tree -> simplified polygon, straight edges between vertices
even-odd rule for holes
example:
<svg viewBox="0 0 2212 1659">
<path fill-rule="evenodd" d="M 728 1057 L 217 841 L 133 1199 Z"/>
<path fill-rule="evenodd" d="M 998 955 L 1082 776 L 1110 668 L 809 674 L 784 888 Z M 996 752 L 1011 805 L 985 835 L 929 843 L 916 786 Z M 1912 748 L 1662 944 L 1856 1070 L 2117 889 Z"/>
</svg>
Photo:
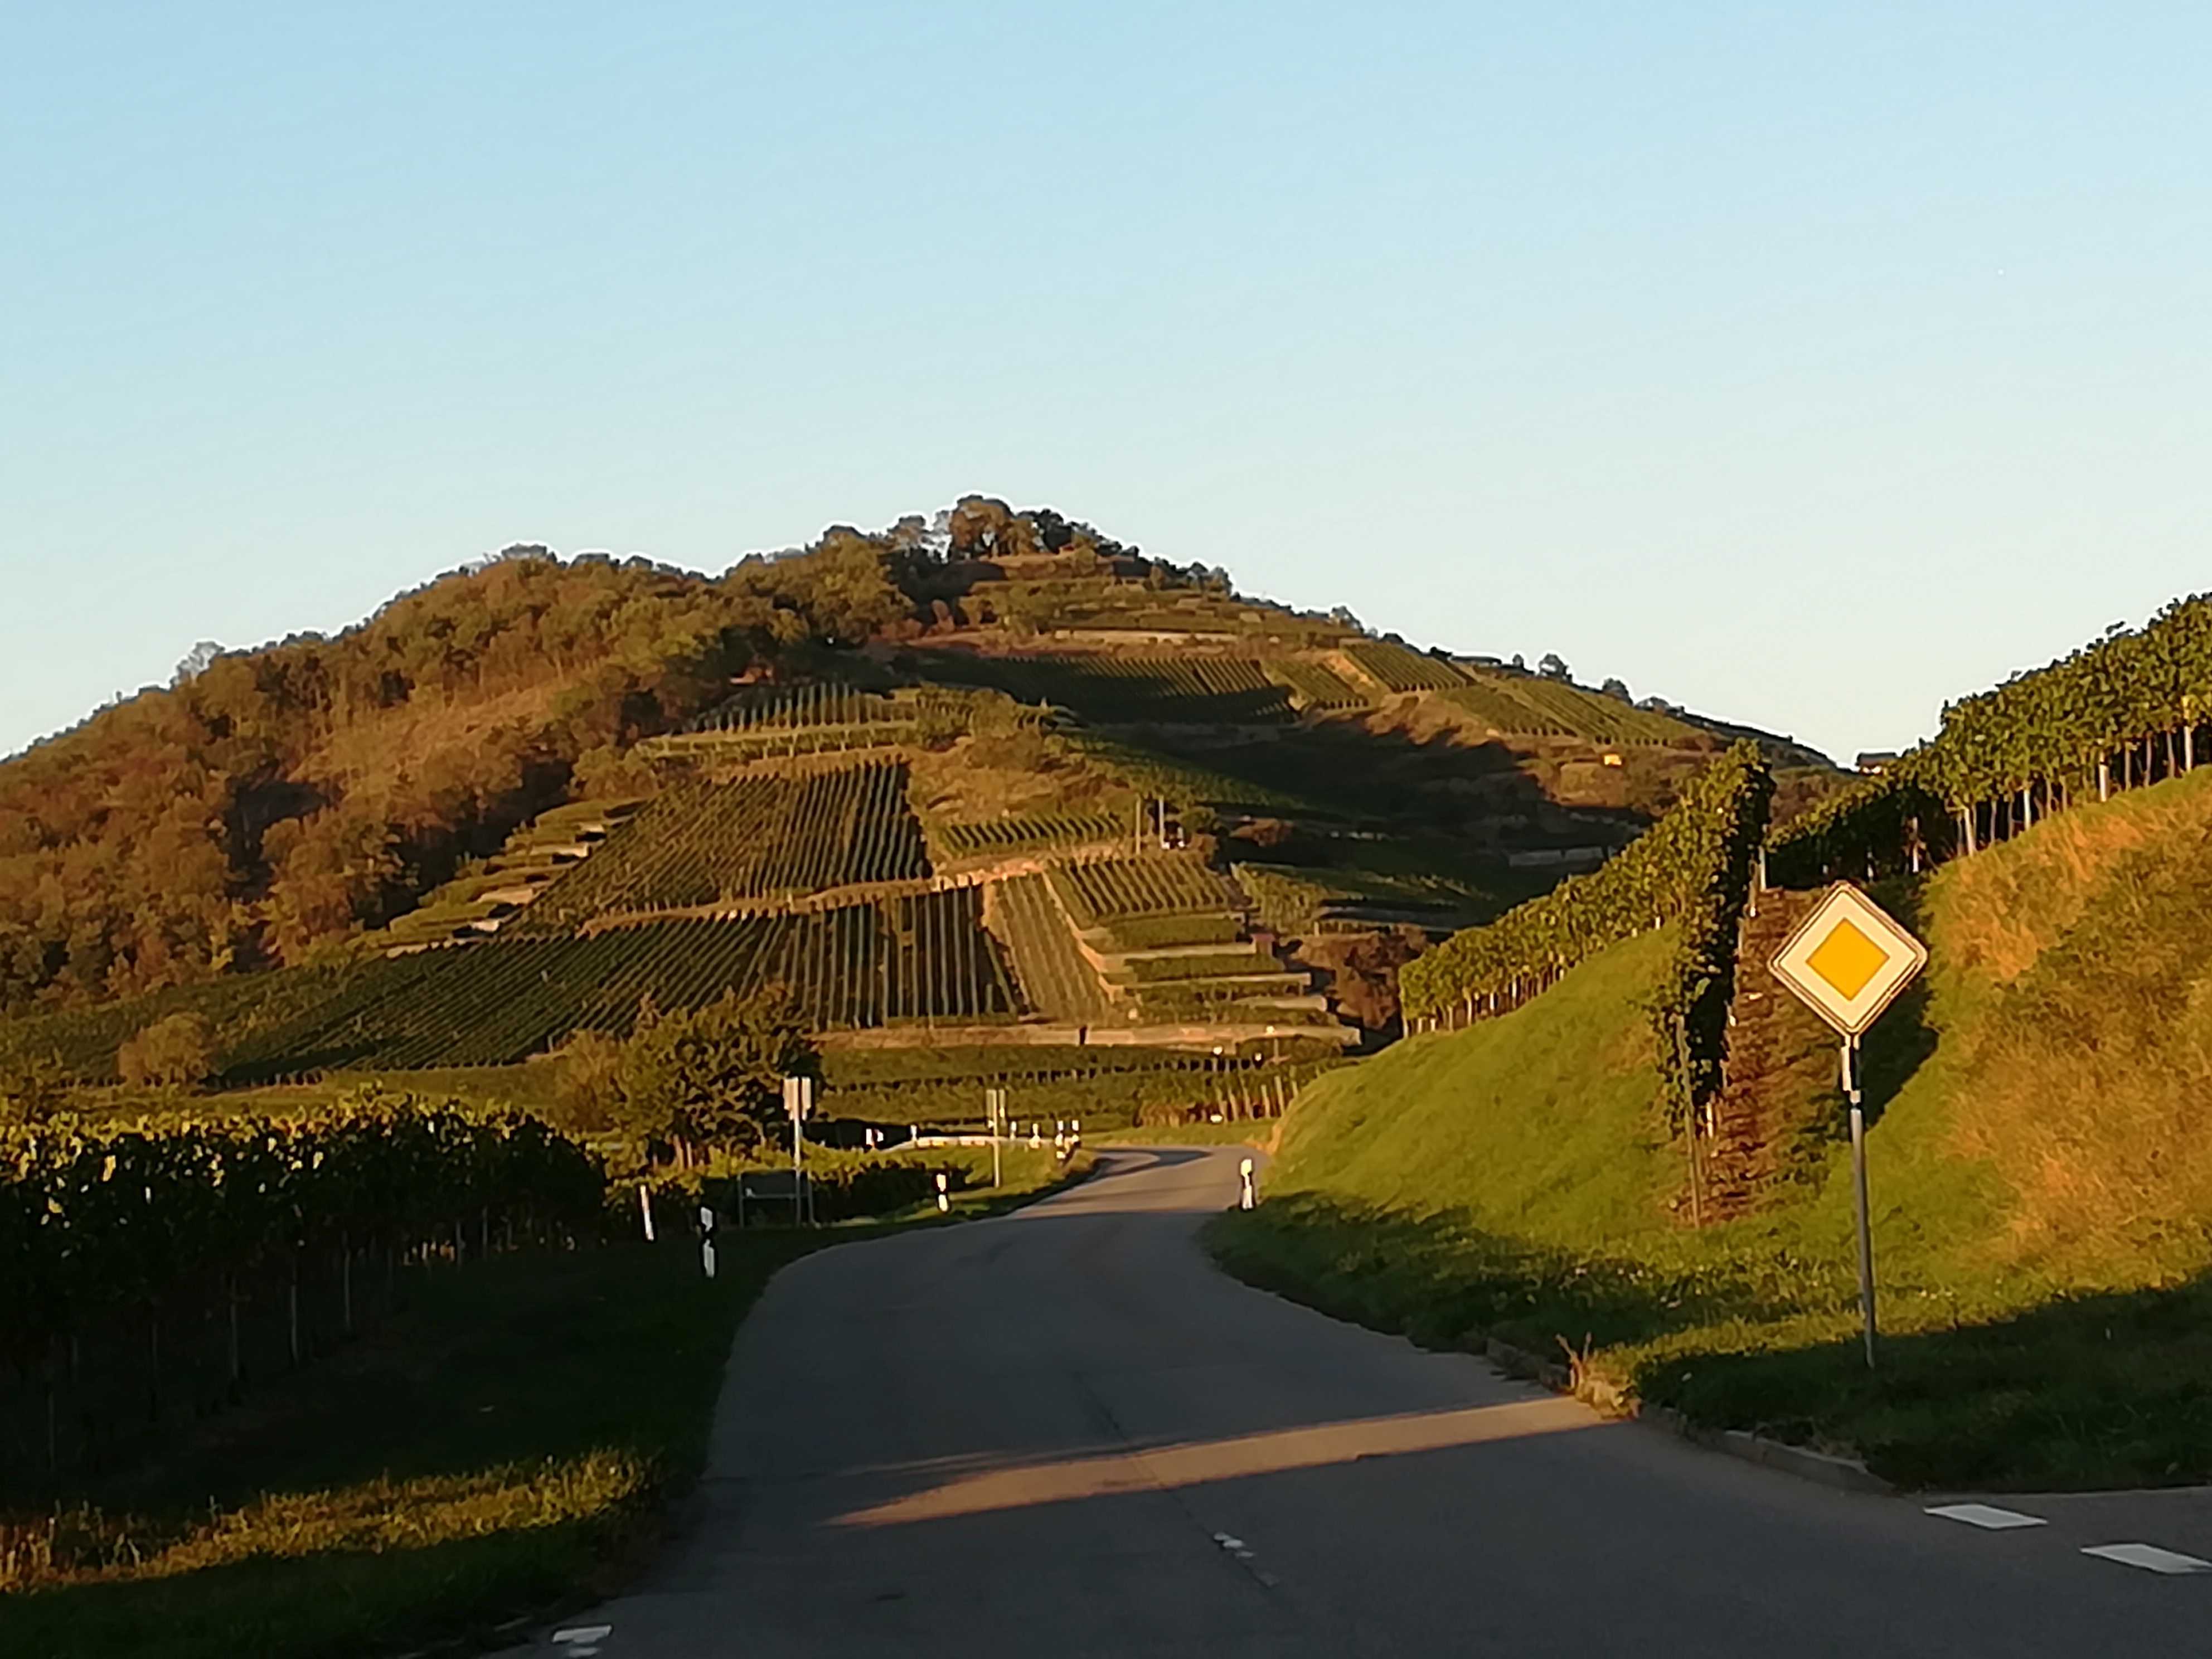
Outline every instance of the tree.
<svg viewBox="0 0 2212 1659">
<path fill-rule="evenodd" d="M 747 998 L 732 992 L 704 1008 L 663 1015 L 647 1009 L 621 1058 L 618 1081 L 624 1116 L 634 1133 L 674 1139 L 679 1145 L 751 1150 L 772 1137 L 781 1121 L 781 1082 L 787 1075 L 819 1076 L 819 1060 L 790 992 L 774 984 Z"/>
<path fill-rule="evenodd" d="M 1624 681 L 1616 677 L 1608 677 L 1603 682 L 1600 689 L 1602 695 L 1616 698 L 1623 702 L 1633 704 L 1633 699 L 1629 688 Z"/>
<path fill-rule="evenodd" d="M 1537 671 L 1541 677 L 1565 682 L 1571 680 L 1571 675 L 1567 663 L 1557 653 L 1547 653 L 1539 661 Z"/>
<path fill-rule="evenodd" d="M 171 682 L 172 689 L 179 688 L 194 680 L 223 654 L 223 647 L 216 641 L 204 640 L 197 643 L 176 667 Z"/>
<path fill-rule="evenodd" d="M 178 1013 L 150 1024 L 120 1046 L 117 1058 L 118 1069 L 125 1083 L 135 1087 L 196 1088 L 207 1082 L 216 1071 L 213 1037 L 207 1022 L 197 1014 Z"/>
</svg>

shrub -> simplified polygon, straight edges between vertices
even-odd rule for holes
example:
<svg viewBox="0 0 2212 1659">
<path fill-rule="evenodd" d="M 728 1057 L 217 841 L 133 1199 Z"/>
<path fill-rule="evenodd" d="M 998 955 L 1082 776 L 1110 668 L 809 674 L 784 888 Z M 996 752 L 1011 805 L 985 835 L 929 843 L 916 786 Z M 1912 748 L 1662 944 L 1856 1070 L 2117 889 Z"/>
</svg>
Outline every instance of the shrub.
<svg viewBox="0 0 2212 1659">
<path fill-rule="evenodd" d="M 116 1067 L 125 1083 L 132 1086 L 191 1089 L 199 1087 L 212 1077 L 216 1070 L 213 1037 L 207 1022 L 197 1013 L 176 1013 L 146 1027 L 118 1047 Z"/>
</svg>

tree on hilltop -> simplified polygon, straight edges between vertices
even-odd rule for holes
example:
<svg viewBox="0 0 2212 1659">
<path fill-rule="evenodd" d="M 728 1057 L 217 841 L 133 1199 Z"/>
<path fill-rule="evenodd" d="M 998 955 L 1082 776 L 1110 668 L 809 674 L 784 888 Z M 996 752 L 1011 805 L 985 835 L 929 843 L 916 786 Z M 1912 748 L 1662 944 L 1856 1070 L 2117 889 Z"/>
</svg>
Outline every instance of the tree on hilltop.
<svg viewBox="0 0 2212 1659">
<path fill-rule="evenodd" d="M 198 642 L 176 667 L 170 684 L 173 689 L 183 686 L 195 679 L 223 655 L 223 648 L 217 641 L 204 640 Z"/>
</svg>

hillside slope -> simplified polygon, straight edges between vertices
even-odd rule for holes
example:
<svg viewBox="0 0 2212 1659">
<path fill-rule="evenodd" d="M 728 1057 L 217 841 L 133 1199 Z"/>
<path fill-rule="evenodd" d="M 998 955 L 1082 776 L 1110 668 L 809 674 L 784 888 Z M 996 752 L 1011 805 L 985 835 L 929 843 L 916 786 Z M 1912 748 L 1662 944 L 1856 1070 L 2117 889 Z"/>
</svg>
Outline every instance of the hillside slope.
<svg viewBox="0 0 2212 1659">
<path fill-rule="evenodd" d="M 2212 1142 L 2202 1133 L 2201 1107 L 2212 1079 L 2212 775 L 2198 773 L 2055 817 L 1981 855 L 1880 892 L 1930 944 L 1930 974 L 1878 1027 L 1868 1049 L 1875 1226 L 1884 1334 L 1881 1367 L 1869 1376 L 1858 1359 L 1847 1158 L 1836 1134 L 1806 1179 L 1762 1211 L 1697 1232 L 1668 1219 L 1684 1168 L 1656 1134 L 1649 1059 L 1632 1060 L 1647 938 L 1604 953 L 1520 1012 L 1456 1035 L 1423 1039 L 1322 1079 L 1300 1097 L 1267 1206 L 1224 1227 L 1219 1246 L 1237 1270 L 1345 1312 L 1448 1342 L 1479 1328 L 1541 1351 L 1590 1345 L 1589 1367 L 1704 1419 L 1856 1448 L 1893 1477 L 1950 1484 L 2201 1480 L 2212 1467 Z"/>
<path fill-rule="evenodd" d="M 514 826 L 574 795 L 635 785 L 626 750 L 724 694 L 732 673 L 843 625 L 849 595 L 794 602 L 791 572 L 776 591 L 749 574 L 720 583 L 635 562 L 562 561 L 526 548 L 398 599 L 356 629 L 221 657 L 169 689 L 151 689 L 0 767 L 0 1012 L 149 992 L 240 969 L 305 959 L 319 945 L 404 912 L 468 856 L 492 852 Z"/>
<path fill-rule="evenodd" d="M 1153 559 L 1056 514 L 970 496 L 932 523 L 913 516 L 877 533 L 835 526 L 808 549 L 744 560 L 719 578 L 526 548 L 440 580 L 343 634 L 219 656 L 0 769 L 0 1101 L 146 1079 L 141 1036 L 166 1019 L 169 1078 L 231 1089 L 331 1075 L 516 1066 L 633 1030 L 641 1015 L 783 985 L 824 1042 L 872 1047 L 1135 1046 L 1268 1064 L 1389 1042 L 1401 1028 L 1397 971 L 1430 943 L 1608 860 L 1711 774 L 1713 737 L 1615 695 L 1366 634 L 1353 622 L 1238 595 L 1224 571 Z"/>
</svg>

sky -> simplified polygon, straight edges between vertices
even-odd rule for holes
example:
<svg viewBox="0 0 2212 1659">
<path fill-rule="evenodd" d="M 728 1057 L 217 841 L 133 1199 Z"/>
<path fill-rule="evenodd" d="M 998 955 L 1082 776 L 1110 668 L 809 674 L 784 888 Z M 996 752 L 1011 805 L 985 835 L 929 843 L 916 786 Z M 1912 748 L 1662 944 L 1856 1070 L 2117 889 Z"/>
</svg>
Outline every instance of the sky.
<svg viewBox="0 0 2212 1659">
<path fill-rule="evenodd" d="M 514 541 L 634 553 L 698 569 L 982 493 L 1059 509 L 1158 556 L 1229 567 L 1243 589 L 1469 653 L 1564 656 L 1575 674 L 1797 736 L 1842 757 L 1926 735 L 1943 705 L 2212 582 L 2212 8 L 2115 4 L 1036 4 L 225 5 L 18 8 L 0 81 L 0 753 L 169 672 L 199 639 L 238 647 L 357 621 L 396 592 Z"/>
</svg>

